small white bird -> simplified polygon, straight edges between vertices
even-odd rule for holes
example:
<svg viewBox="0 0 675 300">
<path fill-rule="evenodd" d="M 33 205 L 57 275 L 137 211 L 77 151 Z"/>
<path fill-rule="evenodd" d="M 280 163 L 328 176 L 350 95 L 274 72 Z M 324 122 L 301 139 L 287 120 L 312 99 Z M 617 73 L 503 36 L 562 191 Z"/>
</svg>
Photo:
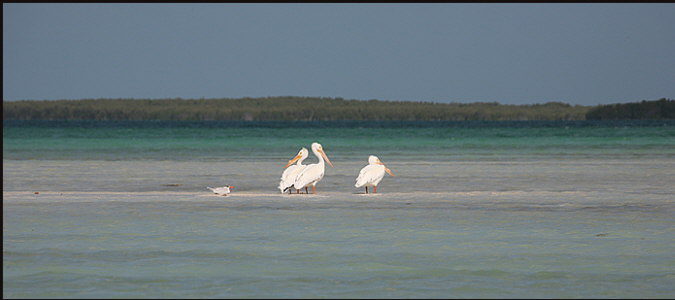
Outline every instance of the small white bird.
<svg viewBox="0 0 675 300">
<path fill-rule="evenodd" d="M 213 188 L 211 187 L 206 187 L 209 189 L 214 193 L 219 195 L 226 196 L 231 192 L 230 189 L 234 189 L 236 187 L 232 186 L 226 185 L 222 187 Z"/>
<path fill-rule="evenodd" d="M 291 187 L 292 187 L 296 177 L 307 167 L 301 163 L 308 157 L 309 153 L 307 149 L 303 147 L 293 159 L 289 160 L 286 166 L 284 167 L 285 169 L 281 176 L 279 185 L 278 187 L 281 193 L 283 193 L 287 190 L 289 190 L 289 193 L 292 193 Z M 297 164 L 291 166 L 290 165 L 297 161 Z M 296 192 L 299 193 L 299 189 L 296 189 Z"/>
<path fill-rule="evenodd" d="M 381 162 L 377 156 L 370 155 L 368 160 L 369 164 L 361 169 L 359 174 L 356 180 L 355 187 L 359 188 L 365 186 L 366 195 L 368 192 L 368 187 L 372 186 L 374 190 L 374 193 L 377 193 L 377 186 L 384 176 L 385 171 L 392 176 L 394 176 L 390 170 Z"/>
<path fill-rule="evenodd" d="M 304 169 L 296 178 L 293 185 L 296 189 L 300 189 L 304 188 L 307 192 L 307 187 L 312 186 L 312 194 L 316 194 L 316 184 L 322 179 L 324 175 L 325 168 L 324 159 L 332 168 L 333 166 L 324 151 L 321 144 L 314 142 L 311 147 L 314 154 L 318 159 L 320 161 L 318 163 L 312 164 L 307 165 Z"/>
</svg>

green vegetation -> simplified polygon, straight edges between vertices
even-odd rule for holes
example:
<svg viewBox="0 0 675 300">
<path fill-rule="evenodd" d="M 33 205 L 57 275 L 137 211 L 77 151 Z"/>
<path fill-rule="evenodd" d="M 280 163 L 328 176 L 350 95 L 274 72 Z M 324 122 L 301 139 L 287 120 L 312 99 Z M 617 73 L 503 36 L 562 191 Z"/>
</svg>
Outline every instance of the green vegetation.
<svg viewBox="0 0 675 300">
<path fill-rule="evenodd" d="M 489 121 L 508 120 L 584 120 L 591 107 L 554 102 L 530 105 L 505 105 L 494 102 L 490 103 L 481 102 L 468 104 L 401 101 L 361 100 L 347 100 L 339 98 L 281 97 L 222 99 L 98 99 L 33 101 L 35 100 L 3 101 L 3 120 L 234 120 L 271 121 L 354 120 L 448 121 L 481 120 Z"/>
<path fill-rule="evenodd" d="M 494 102 L 489 103 L 481 102 L 465 104 L 459 103 L 445 103 L 371 100 L 365 101 L 334 98 L 288 97 L 269 97 L 265 98 L 213 99 L 99 99 L 38 101 L 3 101 L 3 120 L 242 120 L 265 121 L 364 120 L 441 121 L 454 121 L 475 120 L 490 121 L 513 120 L 586 120 L 653 119 L 675 119 L 675 100 L 663 98 L 659 100 L 595 106 L 575 106 L 558 102 L 529 105 L 505 105 Z"/>
<path fill-rule="evenodd" d="M 655 101 L 648 101 L 644 100 L 638 103 L 627 103 L 619 104 L 601 105 L 590 110 L 586 115 L 586 119 L 591 120 L 612 120 L 635 119 L 649 119 L 653 120 L 666 119 L 675 119 L 675 100 L 663 98 Z"/>
</svg>

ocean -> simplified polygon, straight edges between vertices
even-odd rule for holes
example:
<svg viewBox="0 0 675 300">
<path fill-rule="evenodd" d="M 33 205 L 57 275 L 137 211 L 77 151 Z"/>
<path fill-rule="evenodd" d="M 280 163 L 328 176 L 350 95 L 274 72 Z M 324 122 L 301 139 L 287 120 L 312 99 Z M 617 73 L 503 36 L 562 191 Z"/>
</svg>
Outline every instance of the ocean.
<svg viewBox="0 0 675 300">
<path fill-rule="evenodd" d="M 675 121 L 598 121 L 404 122 L 348 121 L 320 122 L 22 121 L 3 121 L 3 298 L 675 298 Z M 284 166 L 303 146 L 309 149 L 312 142 L 320 142 L 334 167 L 326 166 L 324 178 L 317 185 L 317 194 L 281 194 L 277 187 Z M 375 194 L 353 187 L 357 175 L 371 154 L 379 157 L 395 176 L 385 175 Z M 214 195 L 205 186 L 235 185 L 229 196 Z M 318 161 L 311 152 L 305 164 Z"/>
</svg>

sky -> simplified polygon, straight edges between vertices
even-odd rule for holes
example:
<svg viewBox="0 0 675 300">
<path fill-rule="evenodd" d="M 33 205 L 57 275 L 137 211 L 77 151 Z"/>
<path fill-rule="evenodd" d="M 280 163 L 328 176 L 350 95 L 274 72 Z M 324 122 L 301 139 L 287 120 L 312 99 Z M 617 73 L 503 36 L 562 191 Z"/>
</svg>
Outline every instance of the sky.
<svg viewBox="0 0 675 300">
<path fill-rule="evenodd" d="M 583 105 L 622 103 L 675 97 L 675 3 L 3 3 L 3 100 L 37 100 L 115 98 L 159 99 L 166 98 L 192 99 L 291 96 L 468 103 L 477 102 L 498 102 L 504 104 L 531 104 L 555 101 Z"/>
</svg>

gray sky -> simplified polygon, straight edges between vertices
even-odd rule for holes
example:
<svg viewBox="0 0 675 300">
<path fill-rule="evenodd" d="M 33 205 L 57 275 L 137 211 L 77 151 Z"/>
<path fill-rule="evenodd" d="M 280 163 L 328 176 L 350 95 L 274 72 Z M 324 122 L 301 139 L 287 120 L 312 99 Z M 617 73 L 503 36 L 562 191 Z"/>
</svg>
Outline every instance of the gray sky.
<svg viewBox="0 0 675 300">
<path fill-rule="evenodd" d="M 448 102 L 499 102 L 505 104 L 529 104 L 553 101 L 589 105 L 675 98 L 675 3 L 428 3 L 424 4 L 402 3 L 200 3 L 3 3 L 3 100 L 20 100 L 107 98 L 227 98 L 281 96 L 311 96 L 366 100 L 370 99 Z"/>
</svg>

